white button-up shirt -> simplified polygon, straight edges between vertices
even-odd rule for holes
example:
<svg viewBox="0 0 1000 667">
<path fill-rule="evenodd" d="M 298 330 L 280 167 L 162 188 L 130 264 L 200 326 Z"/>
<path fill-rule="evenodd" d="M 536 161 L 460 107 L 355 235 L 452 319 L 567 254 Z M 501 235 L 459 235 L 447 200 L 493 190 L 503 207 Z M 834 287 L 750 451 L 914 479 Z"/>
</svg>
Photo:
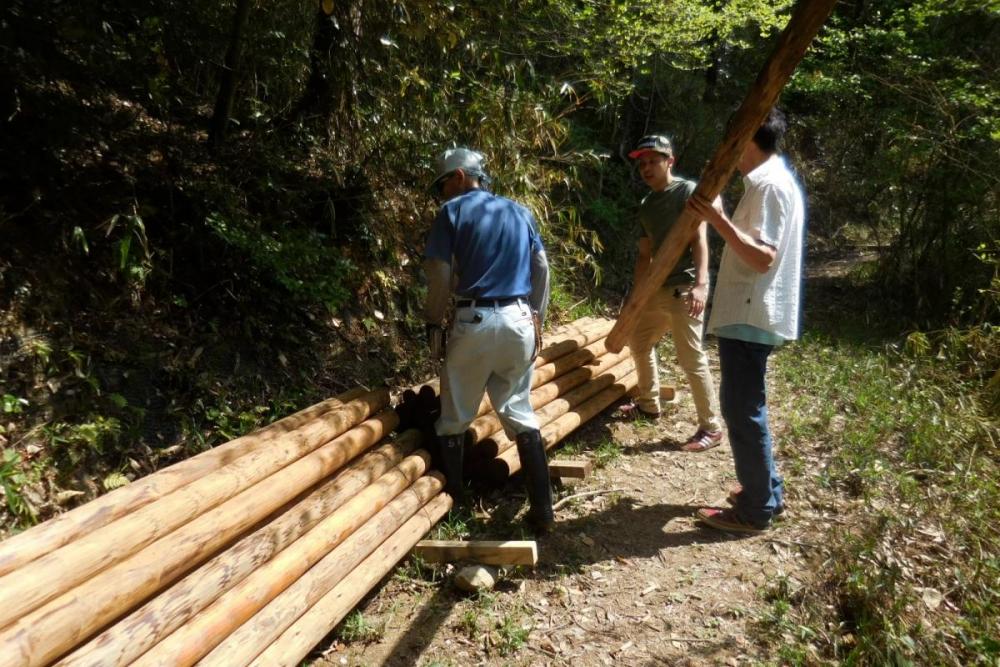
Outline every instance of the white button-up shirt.
<svg viewBox="0 0 1000 667">
<path fill-rule="evenodd" d="M 728 245 L 724 250 L 717 279 L 709 328 L 711 332 L 728 325 L 749 325 L 777 335 L 786 340 L 797 339 L 800 327 L 800 304 L 805 206 L 802 192 L 795 178 L 781 157 L 773 155 L 744 178 L 745 192 L 731 218 L 734 226 L 776 249 L 775 259 L 767 272 L 759 273 L 746 264 Z"/>
</svg>

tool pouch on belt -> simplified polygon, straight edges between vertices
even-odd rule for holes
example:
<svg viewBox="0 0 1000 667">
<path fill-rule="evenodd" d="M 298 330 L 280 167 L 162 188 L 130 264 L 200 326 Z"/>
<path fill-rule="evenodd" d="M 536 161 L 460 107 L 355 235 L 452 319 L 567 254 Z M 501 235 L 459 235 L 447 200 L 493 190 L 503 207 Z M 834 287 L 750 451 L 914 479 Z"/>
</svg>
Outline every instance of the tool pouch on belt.
<svg viewBox="0 0 1000 667">
<path fill-rule="evenodd" d="M 534 329 L 535 341 L 534 351 L 532 356 L 532 360 L 536 359 L 542 348 L 542 328 L 541 315 L 536 311 L 532 309 L 532 321 Z"/>
</svg>

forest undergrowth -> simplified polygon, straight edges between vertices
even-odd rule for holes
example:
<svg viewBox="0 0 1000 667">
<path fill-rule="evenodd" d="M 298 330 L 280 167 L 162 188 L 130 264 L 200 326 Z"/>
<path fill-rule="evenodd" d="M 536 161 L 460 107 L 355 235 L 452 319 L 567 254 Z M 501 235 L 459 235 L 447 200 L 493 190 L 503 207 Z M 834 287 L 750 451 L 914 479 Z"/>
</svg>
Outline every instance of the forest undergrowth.
<svg viewBox="0 0 1000 667">
<path fill-rule="evenodd" d="M 793 589 L 782 579 L 767 592 L 769 607 L 761 623 L 782 663 L 811 664 L 905 665 L 910 664 L 995 665 L 1000 658 L 1000 644 L 996 632 L 1000 619 L 1000 428 L 996 374 L 1000 357 L 1000 329 L 994 326 L 943 329 L 935 332 L 900 332 L 896 315 L 866 304 L 884 303 L 858 278 L 866 269 L 859 265 L 850 277 L 836 279 L 814 293 L 824 302 L 810 310 L 805 336 L 775 363 L 775 380 L 790 389 L 793 409 L 782 414 L 788 423 L 784 449 L 800 485 L 812 484 L 814 492 L 833 490 L 855 501 L 851 515 L 840 517 L 847 529 L 814 536 L 817 543 L 828 545 L 816 566 L 817 578 L 806 586 Z M 800 495 L 809 496 L 810 488 L 800 488 Z"/>
</svg>

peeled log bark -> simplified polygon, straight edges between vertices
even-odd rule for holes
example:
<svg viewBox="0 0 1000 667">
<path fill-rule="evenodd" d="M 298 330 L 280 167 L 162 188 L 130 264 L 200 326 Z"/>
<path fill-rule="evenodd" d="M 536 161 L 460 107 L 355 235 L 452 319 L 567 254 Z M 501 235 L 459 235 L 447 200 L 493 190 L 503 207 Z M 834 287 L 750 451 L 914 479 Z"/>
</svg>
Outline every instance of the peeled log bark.
<svg viewBox="0 0 1000 667">
<path fill-rule="evenodd" d="M 86 667 L 94 665 L 113 667 L 129 664 L 255 570 L 393 467 L 420 444 L 422 433 L 412 429 L 401 435 L 396 441 L 385 444 L 365 455 L 290 507 L 284 510 L 272 521 L 203 565 L 179 582 L 59 662 L 57 667 Z"/>
<path fill-rule="evenodd" d="M 551 448 L 584 422 L 592 418 L 637 385 L 636 374 L 632 372 L 623 379 L 552 422 L 541 430 L 546 449 Z M 487 469 L 487 475 L 493 480 L 499 482 L 518 472 L 522 468 L 515 448 L 510 448 L 491 461 Z"/>
<path fill-rule="evenodd" d="M 602 338 L 577 351 L 558 358 L 551 362 L 536 368 L 533 373 L 531 387 L 534 389 L 572 370 L 596 360 L 607 352 Z"/>
<path fill-rule="evenodd" d="M 726 134 L 702 173 L 694 194 L 709 201 L 714 200 L 728 182 L 745 148 L 776 102 L 782 89 L 835 4 L 837 0 L 800 0 L 766 63 L 739 108 L 730 120 Z M 655 253 L 645 279 L 633 289 L 606 341 L 609 351 L 618 352 L 626 344 L 647 301 L 662 284 L 674 267 L 701 221 L 694 217 L 685 209 Z"/>
<path fill-rule="evenodd" d="M 302 458 L 195 519 L 32 612 L 0 632 L 0 664 L 43 665 L 69 650 L 111 621 L 189 571 L 275 510 L 287 504 L 289 499 L 320 481 L 381 439 L 395 424 L 395 414 L 392 410 L 383 412 L 309 455 Z M 22 655 L 21 662 L 8 663 L 8 656 Z M 167 505 L 160 511 L 169 513 L 173 506 Z M 124 541 L 124 533 L 112 538 Z M 73 550 L 82 540 L 66 548 Z M 204 488 L 206 495 L 211 493 L 211 488 Z M 112 541 L 104 546 L 110 550 Z"/>
<path fill-rule="evenodd" d="M 368 593 L 451 508 L 451 498 L 445 494 L 439 494 L 384 542 L 377 549 L 290 627 L 252 663 L 253 667 L 297 667 L 301 661 Z"/>
<path fill-rule="evenodd" d="M 199 667 L 236 667 L 248 664 L 263 651 L 303 614 L 370 555 L 389 537 L 441 490 L 444 479 L 436 472 L 418 480 L 383 510 L 299 578 L 251 619 L 228 637 L 199 663 Z"/>
<path fill-rule="evenodd" d="M 612 327 L 612 322 L 605 320 L 595 320 L 570 329 L 564 336 L 554 337 L 552 341 L 543 348 L 536 359 L 534 364 L 536 368 L 597 341 L 605 337 Z"/>
<path fill-rule="evenodd" d="M 340 408 L 369 392 L 356 388 L 279 420 L 268 426 L 163 469 L 31 528 L 0 543 L 0 577 L 62 546 L 82 535 L 86 535 L 131 512 L 231 462 L 236 459 L 301 427 L 309 421 L 328 411 Z M 380 402 L 374 411 L 388 404 L 388 392 L 374 392 Z"/>
<path fill-rule="evenodd" d="M 627 374 L 634 372 L 634 364 L 627 349 L 617 355 L 618 363 L 583 385 L 553 400 L 535 413 L 541 428 L 565 414 L 575 406 L 583 402 L 618 381 Z M 478 461 L 479 467 L 474 469 L 479 470 L 491 460 L 508 450 L 514 448 L 514 442 L 501 432 L 497 432 L 492 437 L 474 445 L 475 458 L 471 457 L 474 467 Z"/>
<path fill-rule="evenodd" d="M 133 665 L 189 666 L 203 657 L 238 627 L 299 578 L 311 567 L 360 528 L 377 512 L 390 503 L 426 471 L 430 458 L 426 451 L 420 449 L 326 518 L 306 534 L 223 595 L 138 659 Z"/>
</svg>

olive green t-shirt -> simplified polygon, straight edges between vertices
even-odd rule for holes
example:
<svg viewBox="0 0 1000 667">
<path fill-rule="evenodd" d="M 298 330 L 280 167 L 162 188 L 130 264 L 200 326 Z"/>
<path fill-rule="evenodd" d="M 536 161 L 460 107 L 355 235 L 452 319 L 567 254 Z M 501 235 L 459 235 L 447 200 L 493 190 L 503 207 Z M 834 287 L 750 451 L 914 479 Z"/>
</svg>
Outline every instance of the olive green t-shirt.
<svg viewBox="0 0 1000 667">
<path fill-rule="evenodd" d="M 651 238 L 651 251 L 654 255 L 681 213 L 687 200 L 695 190 L 697 183 L 675 176 L 669 186 L 663 191 L 649 193 L 643 200 L 638 211 L 638 218 L 642 231 L 642 235 Z M 686 246 L 677 264 L 664 282 L 664 286 L 688 285 L 695 282 L 695 268 L 690 246 Z"/>
</svg>

